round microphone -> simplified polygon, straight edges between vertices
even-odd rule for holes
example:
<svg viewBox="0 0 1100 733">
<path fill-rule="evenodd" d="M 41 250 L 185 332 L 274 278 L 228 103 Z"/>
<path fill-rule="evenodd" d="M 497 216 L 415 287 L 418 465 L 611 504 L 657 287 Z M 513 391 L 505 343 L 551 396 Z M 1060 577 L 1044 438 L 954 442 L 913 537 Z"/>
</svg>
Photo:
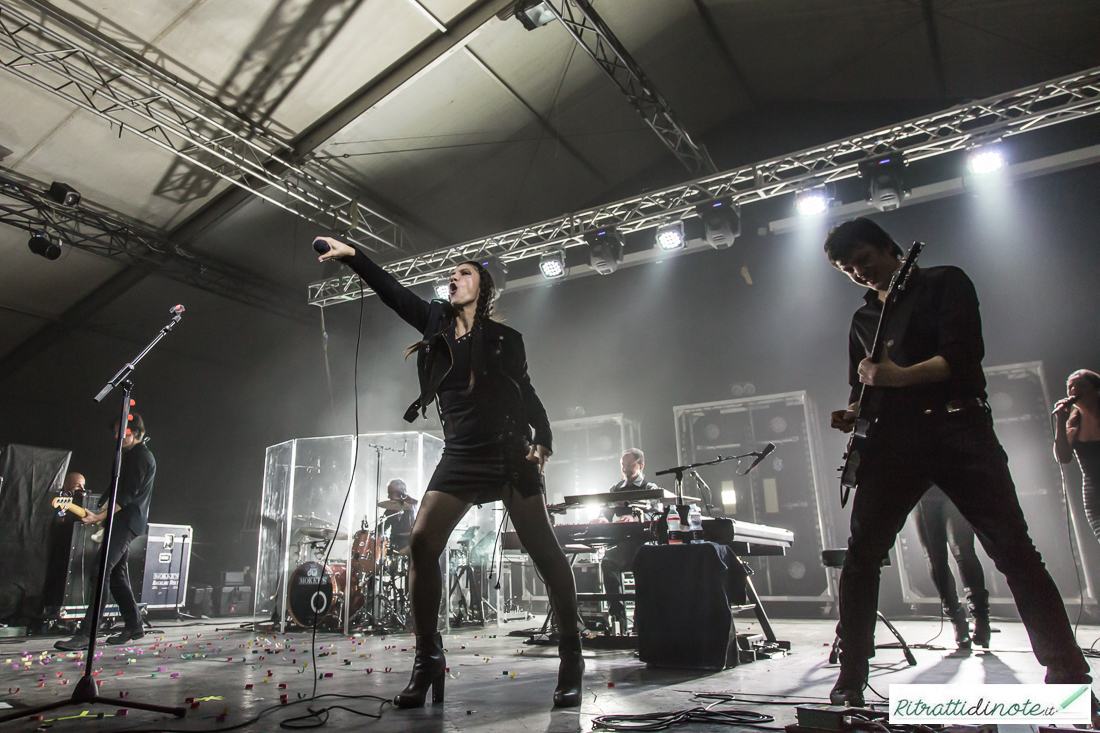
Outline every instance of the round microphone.
<svg viewBox="0 0 1100 733">
<path fill-rule="evenodd" d="M 324 254 L 329 252 L 331 248 L 329 244 L 321 239 L 319 238 L 314 240 L 313 245 L 312 245 L 315 251 L 320 254 Z"/>
<path fill-rule="evenodd" d="M 186 310 L 182 304 L 178 304 L 170 309 L 170 313 L 174 315 L 182 314 Z"/>
</svg>

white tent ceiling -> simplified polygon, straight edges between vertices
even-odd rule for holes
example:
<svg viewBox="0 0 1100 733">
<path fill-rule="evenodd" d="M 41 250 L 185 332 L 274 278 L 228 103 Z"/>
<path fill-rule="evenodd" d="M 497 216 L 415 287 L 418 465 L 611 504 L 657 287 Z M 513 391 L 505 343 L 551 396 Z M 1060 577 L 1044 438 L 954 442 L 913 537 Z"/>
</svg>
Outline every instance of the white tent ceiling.
<svg viewBox="0 0 1100 733">
<path fill-rule="evenodd" d="M 1100 6 L 1092 0 L 866 0 L 844 3 L 814 0 L 594 0 L 596 9 L 658 87 L 695 138 L 781 102 L 867 102 L 943 99 L 945 107 L 960 99 L 982 97 L 1100 64 Z M 456 242 L 567 212 L 618 191 L 672 157 L 620 93 L 557 22 L 529 32 L 514 20 L 492 19 L 446 56 L 354 119 L 316 151 L 375 198 L 445 242 Z M 285 139 L 293 139 L 362 88 L 383 77 L 485 0 L 168 0 L 153 3 L 63 1 L 55 6 L 226 104 L 241 109 Z M 230 185 L 206 175 L 189 176 L 187 188 L 174 185 L 190 168 L 170 153 L 8 73 L 0 73 L 0 145 L 13 151 L 0 165 L 42 183 L 65 180 L 91 201 L 169 233 Z M 122 269 L 119 264 L 76 250 L 54 263 L 30 254 L 23 231 L 0 225 L 0 357 Z M 265 237 L 217 247 L 224 239 L 209 235 L 195 243 L 246 268 L 259 257 L 287 257 Z M 940 89 L 925 10 L 930 8 L 944 76 Z M 293 268 L 259 268 L 295 287 Z M 700 6 L 712 16 L 729 58 L 708 31 Z M 253 220 L 275 210 L 247 206 L 234 216 Z M 35 14 L 19 0 L 2 0 L 13 7 Z M 718 161 L 719 168 L 746 161 Z"/>
</svg>

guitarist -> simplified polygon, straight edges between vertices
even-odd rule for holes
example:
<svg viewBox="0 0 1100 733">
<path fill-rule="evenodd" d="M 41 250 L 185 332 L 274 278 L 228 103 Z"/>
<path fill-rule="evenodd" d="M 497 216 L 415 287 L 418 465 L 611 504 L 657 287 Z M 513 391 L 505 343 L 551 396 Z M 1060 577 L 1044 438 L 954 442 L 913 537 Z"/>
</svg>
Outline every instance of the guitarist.
<svg viewBox="0 0 1100 733">
<path fill-rule="evenodd" d="M 851 397 L 848 409 L 832 412 L 832 427 L 851 432 L 858 407 L 878 403 L 876 415 L 860 411 L 860 419 L 876 419 L 863 448 L 851 518 L 851 534 L 840 582 L 841 671 L 830 696 L 834 705 L 863 706 L 869 659 L 875 654 L 874 637 L 881 567 L 907 517 L 932 482 L 941 488 L 974 528 L 988 554 L 1007 579 L 1038 661 L 1047 668 L 1046 683 L 1090 683 L 1089 668 L 1075 639 L 1058 590 L 1031 541 L 1008 468 L 1007 457 L 994 432 L 981 364 L 984 353 L 979 304 L 972 282 L 960 268 L 947 266 L 914 270 L 884 327 L 885 351 L 875 363 L 863 345 L 872 342 L 894 272 L 900 269 L 902 250 L 882 228 L 867 218 L 857 218 L 832 228 L 823 247 L 832 265 L 866 290 L 863 306 L 853 315 L 849 343 Z"/>
<path fill-rule="evenodd" d="M 107 576 L 111 595 L 115 600 L 125 624 L 124 631 L 107 638 L 106 644 L 119 645 L 144 637 L 144 633 L 138 607 L 130 583 L 127 566 L 130 541 L 147 533 L 148 514 L 156 469 L 155 459 L 144 442 L 145 426 L 140 415 L 134 413 L 123 441 L 123 452 L 110 543 L 100 550 L 107 553 Z M 91 617 L 93 606 L 90 602 L 88 610 L 75 635 L 71 639 L 55 642 L 55 648 L 65 651 L 76 651 L 88 648 L 90 632 L 99 619 Z M 88 512 L 82 519 L 83 523 L 90 524 L 104 520 L 108 509 L 101 505 L 98 512 Z M 116 421 L 111 427 L 117 439 L 118 425 Z M 109 492 L 103 495 L 102 501 L 109 500 Z"/>
</svg>

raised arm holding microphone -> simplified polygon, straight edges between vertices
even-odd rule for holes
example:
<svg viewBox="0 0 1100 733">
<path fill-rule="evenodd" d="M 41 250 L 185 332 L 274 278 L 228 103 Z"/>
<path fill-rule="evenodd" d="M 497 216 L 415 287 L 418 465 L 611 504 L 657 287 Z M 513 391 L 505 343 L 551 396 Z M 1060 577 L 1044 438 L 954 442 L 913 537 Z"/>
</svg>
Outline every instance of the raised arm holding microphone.
<svg viewBox="0 0 1100 733">
<path fill-rule="evenodd" d="M 579 706 L 583 673 L 575 584 L 570 565 L 553 532 L 544 497 L 543 465 L 551 453 L 551 431 L 546 411 L 531 385 L 521 333 L 492 319 L 496 291 L 490 273 L 477 261 L 460 262 L 449 275 L 449 300 L 426 301 L 409 290 L 359 250 L 328 236 L 313 241 L 320 261 L 336 259 L 350 266 L 385 303 L 422 336 L 406 350 L 406 356 L 416 355 L 420 394 L 404 416 L 411 423 L 435 401 L 442 421 L 445 445 L 443 455 L 428 485 L 411 533 L 409 582 L 417 649 L 410 684 L 393 699 L 396 707 L 421 707 L 430 686 L 435 704 L 443 701 L 446 664 L 437 625 L 442 586 L 439 558 L 451 533 L 472 504 L 503 500 L 521 542 L 547 582 L 559 632 L 559 675 L 553 703 L 565 707 Z"/>
</svg>

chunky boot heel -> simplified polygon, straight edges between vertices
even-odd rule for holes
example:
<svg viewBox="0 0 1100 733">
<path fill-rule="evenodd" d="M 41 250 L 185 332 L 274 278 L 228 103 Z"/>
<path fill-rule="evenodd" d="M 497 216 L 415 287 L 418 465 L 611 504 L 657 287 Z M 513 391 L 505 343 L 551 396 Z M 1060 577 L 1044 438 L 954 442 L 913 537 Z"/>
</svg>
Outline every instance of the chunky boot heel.
<svg viewBox="0 0 1100 733">
<path fill-rule="evenodd" d="M 393 698 L 394 706 L 400 708 L 414 708 L 423 706 L 428 688 L 431 687 L 433 705 L 444 702 L 444 692 L 446 663 L 440 633 L 416 637 L 416 651 L 411 678 L 407 688 Z"/>
<path fill-rule="evenodd" d="M 957 605 L 955 609 L 945 609 L 945 611 L 950 618 L 955 631 L 955 636 L 957 648 L 961 650 L 972 650 L 972 641 L 966 613 L 961 605 Z"/>
<path fill-rule="evenodd" d="M 973 636 L 973 644 L 988 649 L 990 644 L 992 630 L 990 624 L 989 592 L 984 590 L 979 592 L 971 594 L 969 598 L 970 604 L 970 610 L 975 620 Z"/>
<path fill-rule="evenodd" d="M 560 659 L 557 685 L 553 697 L 555 707 L 575 707 L 580 705 L 584 672 L 585 666 L 582 654 L 581 639 L 579 635 L 571 636 L 561 636 L 559 643 L 559 655 Z"/>
<path fill-rule="evenodd" d="M 841 669 L 837 680 L 830 693 L 830 703 L 835 706 L 856 707 L 863 708 L 865 703 L 863 691 L 867 684 L 869 672 L 869 665 L 866 659 L 855 660 L 846 658 L 842 651 L 841 656 Z"/>
</svg>

